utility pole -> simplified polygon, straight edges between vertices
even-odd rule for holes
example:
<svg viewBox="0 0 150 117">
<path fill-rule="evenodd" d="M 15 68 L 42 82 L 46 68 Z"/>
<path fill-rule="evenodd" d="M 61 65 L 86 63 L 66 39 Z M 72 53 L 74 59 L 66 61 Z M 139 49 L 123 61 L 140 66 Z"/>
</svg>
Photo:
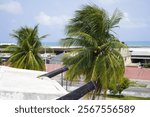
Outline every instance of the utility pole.
<svg viewBox="0 0 150 117">
<path fill-rule="evenodd" d="M 44 47 L 45 53 L 44 55 L 45 59 L 45 67 L 47 73 L 47 71 L 46 60 L 46 46 Z"/>
</svg>

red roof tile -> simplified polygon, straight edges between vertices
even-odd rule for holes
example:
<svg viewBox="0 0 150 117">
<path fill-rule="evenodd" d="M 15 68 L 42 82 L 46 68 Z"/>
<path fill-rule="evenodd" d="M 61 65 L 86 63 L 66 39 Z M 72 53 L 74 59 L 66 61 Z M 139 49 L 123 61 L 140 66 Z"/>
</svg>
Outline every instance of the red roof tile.
<svg viewBox="0 0 150 117">
<path fill-rule="evenodd" d="M 62 67 L 64 66 L 61 64 L 47 64 L 46 67 L 46 71 L 49 72 L 53 71 Z"/>
</svg>

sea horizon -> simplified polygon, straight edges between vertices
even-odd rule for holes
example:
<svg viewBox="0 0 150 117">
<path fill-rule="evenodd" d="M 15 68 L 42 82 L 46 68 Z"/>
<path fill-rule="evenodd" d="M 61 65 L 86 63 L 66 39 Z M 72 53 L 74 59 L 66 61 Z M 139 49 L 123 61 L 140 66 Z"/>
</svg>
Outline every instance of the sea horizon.
<svg viewBox="0 0 150 117">
<path fill-rule="evenodd" d="M 123 41 L 127 46 L 132 47 L 150 47 L 150 41 Z M 43 46 L 52 46 L 50 47 L 56 46 L 60 46 L 60 43 L 58 42 L 42 42 Z"/>
<path fill-rule="evenodd" d="M 124 42 L 127 46 L 132 47 L 150 47 L 150 41 L 121 41 Z M 43 40 L 42 45 L 42 46 L 51 47 L 53 47 L 60 46 L 60 45 L 59 41 L 53 42 L 44 42 Z M 0 42 L 0 45 L 3 45 L 8 44 L 6 45 L 16 44 L 16 42 Z"/>
<path fill-rule="evenodd" d="M 141 47 L 150 47 L 150 41 L 124 41 L 126 45 L 127 44 L 130 48 L 130 46 Z"/>
</svg>

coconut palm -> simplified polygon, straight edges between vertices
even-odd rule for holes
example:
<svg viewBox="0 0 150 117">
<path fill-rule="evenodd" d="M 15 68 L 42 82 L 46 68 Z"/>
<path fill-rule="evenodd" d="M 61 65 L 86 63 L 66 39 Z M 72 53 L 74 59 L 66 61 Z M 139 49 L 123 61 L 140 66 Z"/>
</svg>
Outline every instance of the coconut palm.
<svg viewBox="0 0 150 117">
<path fill-rule="evenodd" d="M 116 84 L 118 84 L 123 76 L 124 72 L 124 62 L 122 57 L 119 51 L 122 48 L 126 46 L 118 40 L 115 36 L 113 29 L 118 26 L 118 24 L 122 17 L 122 13 L 116 9 L 112 16 L 109 16 L 107 12 L 103 9 L 100 8 L 95 5 L 85 5 L 87 6 L 83 6 L 81 10 L 76 10 L 74 18 L 71 19 L 69 23 L 66 27 L 66 33 L 68 37 L 64 39 L 61 40 L 62 47 L 63 46 L 68 47 L 73 46 L 77 46 L 78 48 L 73 51 L 70 52 L 65 55 L 62 61 L 63 61 L 64 65 L 68 66 L 69 70 L 66 73 L 66 78 L 71 81 L 77 80 L 78 78 L 83 77 L 84 77 L 85 81 L 88 82 L 93 82 L 96 88 L 93 92 L 92 98 L 94 99 L 96 95 L 101 93 L 102 89 L 105 95 L 106 95 L 107 88 L 108 88 L 110 84 L 113 84 L 113 87 L 116 88 Z"/>
<path fill-rule="evenodd" d="M 40 50 L 42 45 L 41 43 L 41 39 L 46 37 L 48 35 L 45 35 L 41 37 L 38 36 L 38 25 L 33 28 L 25 27 L 24 27 L 19 28 L 21 29 L 15 30 L 13 34 L 10 35 L 15 38 L 16 38 L 17 42 L 17 45 L 14 45 L 7 48 L 12 51 L 11 55 L 12 54 L 7 63 L 8 64 L 13 67 L 26 69 L 37 70 L 45 70 L 45 66 L 43 61 L 39 54 L 39 50 Z"/>
</svg>

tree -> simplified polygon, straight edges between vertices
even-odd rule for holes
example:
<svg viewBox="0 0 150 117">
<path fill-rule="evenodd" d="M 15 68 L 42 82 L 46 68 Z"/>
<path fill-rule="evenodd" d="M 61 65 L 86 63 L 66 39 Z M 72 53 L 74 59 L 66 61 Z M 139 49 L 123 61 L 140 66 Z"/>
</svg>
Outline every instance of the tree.
<svg viewBox="0 0 150 117">
<path fill-rule="evenodd" d="M 33 28 L 27 27 L 21 27 L 20 29 L 16 30 L 14 30 L 13 34 L 10 35 L 17 40 L 17 45 L 10 46 L 6 49 L 8 49 L 12 51 L 11 54 L 12 54 L 7 63 L 8 64 L 13 67 L 26 69 L 37 70 L 45 70 L 45 66 L 44 62 L 41 57 L 39 53 L 40 50 L 42 45 L 41 43 L 41 39 L 45 38 L 48 35 L 46 35 L 39 37 L 38 34 L 38 25 Z"/>
<path fill-rule="evenodd" d="M 66 78 L 71 81 L 77 80 L 80 76 L 84 77 L 85 82 L 88 82 L 93 81 L 96 88 L 93 92 L 92 97 L 92 99 L 95 99 L 95 96 L 103 91 L 105 96 L 108 88 L 111 83 L 115 89 L 116 85 L 116 84 L 120 83 L 124 74 L 124 62 L 119 50 L 122 48 L 127 47 L 117 39 L 114 34 L 113 29 L 113 28 L 118 27 L 118 24 L 122 17 L 122 13 L 120 11 L 116 10 L 115 11 L 111 17 L 109 17 L 108 13 L 103 9 L 100 8 L 95 5 L 86 5 L 81 8 L 81 10 L 77 10 L 75 14 L 74 18 L 71 19 L 69 23 L 66 27 L 66 33 L 68 37 L 64 39 L 62 39 L 60 43 L 62 44 L 62 46 L 68 47 L 73 46 L 77 46 L 78 48 L 66 54 L 62 60 L 64 64 L 64 65 L 68 66 L 69 70 L 66 73 Z"/>
<path fill-rule="evenodd" d="M 2 58 L 0 56 L 0 66 L 2 63 Z"/>
<path fill-rule="evenodd" d="M 121 94 L 121 93 L 124 89 L 128 88 L 130 84 L 130 80 L 128 78 L 124 77 L 123 76 L 121 83 L 116 85 L 118 86 L 115 88 L 113 86 L 112 87 L 110 83 L 109 89 L 111 94 L 116 95 L 118 93 L 120 96 Z"/>
</svg>

